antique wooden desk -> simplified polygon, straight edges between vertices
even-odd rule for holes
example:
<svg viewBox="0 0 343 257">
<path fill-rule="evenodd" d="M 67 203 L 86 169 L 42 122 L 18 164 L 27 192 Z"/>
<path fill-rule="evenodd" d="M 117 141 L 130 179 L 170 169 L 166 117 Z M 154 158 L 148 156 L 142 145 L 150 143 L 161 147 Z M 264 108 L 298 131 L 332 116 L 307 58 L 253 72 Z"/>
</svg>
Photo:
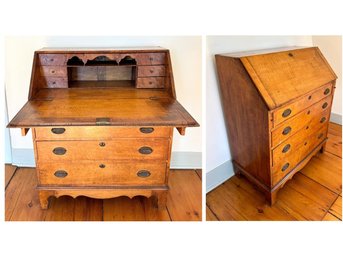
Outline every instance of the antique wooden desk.
<svg viewBox="0 0 343 257">
<path fill-rule="evenodd" d="M 161 48 L 126 49 L 42 49 L 35 52 L 28 101 L 7 126 L 11 128 L 21 128 L 24 136 L 31 127 L 32 131 L 38 180 L 38 191 L 42 209 L 48 208 L 48 197 L 66 195 L 74 197 L 81 195 L 96 198 L 110 198 L 120 196 L 132 197 L 142 195 L 147 197 L 154 196 L 156 206 L 163 206 L 166 202 L 166 198 L 173 131 L 174 126 L 184 136 L 186 127 L 198 126 L 198 124 L 178 102 L 176 98 L 169 50 Z"/>
<path fill-rule="evenodd" d="M 235 172 L 244 175 L 262 190 L 271 204 L 275 203 L 277 191 L 297 172 L 302 169 L 317 152 L 324 149 L 326 141 L 335 84 L 337 77 L 317 47 L 303 48 L 292 47 L 248 52 L 216 55 L 217 68 L 228 131 L 228 134 Z"/>
</svg>

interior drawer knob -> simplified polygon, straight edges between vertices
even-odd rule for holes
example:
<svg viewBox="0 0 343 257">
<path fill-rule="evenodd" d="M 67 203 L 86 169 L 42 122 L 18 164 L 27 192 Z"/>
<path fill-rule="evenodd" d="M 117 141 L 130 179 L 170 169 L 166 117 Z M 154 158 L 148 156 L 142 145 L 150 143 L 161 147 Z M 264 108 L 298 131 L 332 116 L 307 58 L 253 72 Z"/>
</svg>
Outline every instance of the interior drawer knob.
<svg viewBox="0 0 343 257">
<path fill-rule="evenodd" d="M 101 147 L 103 147 L 107 144 L 104 142 L 100 142 L 99 145 Z"/>
<path fill-rule="evenodd" d="M 53 62 L 55 60 L 52 58 L 51 57 L 50 62 Z"/>
<path fill-rule="evenodd" d="M 154 73 L 154 70 L 150 69 L 150 72 L 151 74 Z"/>
<path fill-rule="evenodd" d="M 326 88 L 324 92 L 325 95 L 328 95 L 330 93 L 330 89 L 328 88 Z"/>
<path fill-rule="evenodd" d="M 283 130 L 282 134 L 285 135 L 289 134 L 291 132 L 291 128 L 292 127 L 288 126 Z"/>
<path fill-rule="evenodd" d="M 57 147 L 53 149 L 53 153 L 56 155 L 64 155 L 65 154 L 67 150 L 65 148 L 61 147 Z"/>
<path fill-rule="evenodd" d="M 322 109 L 325 109 L 328 105 L 328 103 L 326 102 L 322 105 Z"/>
<path fill-rule="evenodd" d="M 66 171 L 62 170 L 57 170 L 54 174 L 55 176 L 59 178 L 63 178 L 67 176 L 68 174 Z"/>
<path fill-rule="evenodd" d="M 142 146 L 139 150 L 139 153 L 147 155 L 147 154 L 151 154 L 153 151 L 153 149 L 149 147 L 145 146 L 143 148 Z"/>
<path fill-rule="evenodd" d="M 99 168 L 105 168 L 107 166 L 105 164 L 101 164 L 100 163 Z"/>
<path fill-rule="evenodd" d="M 141 170 L 137 172 L 137 176 L 143 178 L 149 177 L 151 174 L 148 170 Z"/>
<path fill-rule="evenodd" d="M 65 132 L 65 128 L 53 128 L 51 129 L 52 133 L 57 134 L 63 134 Z"/>
<path fill-rule="evenodd" d="M 291 146 L 292 145 L 288 144 L 285 146 L 284 147 L 282 151 L 284 153 L 288 152 Z"/>
<path fill-rule="evenodd" d="M 287 163 L 283 165 L 281 171 L 283 172 L 287 170 L 289 166 L 289 163 Z"/>
<path fill-rule="evenodd" d="M 324 118 L 323 116 L 320 121 L 320 123 L 324 123 L 326 120 L 325 116 Z"/>
<path fill-rule="evenodd" d="M 154 128 L 150 127 L 142 127 L 141 129 L 140 127 L 140 132 L 146 134 L 152 133 L 154 130 Z"/>
<path fill-rule="evenodd" d="M 284 118 L 289 116 L 291 113 L 292 112 L 291 109 L 287 108 L 289 109 L 287 109 L 282 113 L 282 117 L 284 117 Z"/>
</svg>

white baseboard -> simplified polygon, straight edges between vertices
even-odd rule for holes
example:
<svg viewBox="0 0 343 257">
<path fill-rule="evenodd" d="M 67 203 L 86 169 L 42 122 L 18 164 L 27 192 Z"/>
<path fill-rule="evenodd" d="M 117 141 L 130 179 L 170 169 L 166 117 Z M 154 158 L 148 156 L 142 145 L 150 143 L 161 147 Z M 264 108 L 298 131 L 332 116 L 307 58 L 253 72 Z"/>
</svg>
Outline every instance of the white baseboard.
<svg viewBox="0 0 343 257">
<path fill-rule="evenodd" d="M 334 113 L 331 113 L 330 120 L 331 122 L 342 125 L 342 115 Z"/>
<path fill-rule="evenodd" d="M 171 158 L 171 162 L 170 167 L 173 169 L 202 169 L 202 156 L 201 152 L 173 152 Z M 12 164 L 21 167 L 35 167 L 34 153 L 33 149 L 12 149 Z"/>
<path fill-rule="evenodd" d="M 207 193 L 214 189 L 234 175 L 233 166 L 232 162 L 229 160 L 212 170 L 206 173 L 206 193 Z"/>
</svg>

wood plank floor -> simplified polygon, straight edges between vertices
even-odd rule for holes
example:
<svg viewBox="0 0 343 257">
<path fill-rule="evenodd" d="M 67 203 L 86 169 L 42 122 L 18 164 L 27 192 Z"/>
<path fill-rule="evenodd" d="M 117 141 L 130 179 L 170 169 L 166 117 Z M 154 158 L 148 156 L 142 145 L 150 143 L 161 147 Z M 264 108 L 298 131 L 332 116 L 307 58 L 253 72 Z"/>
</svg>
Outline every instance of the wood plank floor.
<svg viewBox="0 0 343 257">
<path fill-rule="evenodd" d="M 262 220 L 289 220 L 342 221 L 342 126 L 330 122 L 326 151 L 322 154 L 319 154 L 312 159 L 305 168 L 298 173 L 279 191 L 277 201 L 271 208 L 265 201 L 264 195 L 243 177 L 234 176 L 212 191 L 207 194 L 206 201 L 206 218 L 208 221 L 229 220 L 247 220 L 251 221 Z"/>
<path fill-rule="evenodd" d="M 124 197 L 102 200 L 89 198 L 80 196 L 75 199 L 68 196 L 63 196 L 59 198 L 50 198 L 50 208 L 47 210 L 42 210 L 39 204 L 38 195 L 35 189 L 37 182 L 35 169 L 31 168 L 17 168 L 10 165 L 6 165 L 5 170 L 6 183 L 7 185 L 5 193 L 5 220 L 8 221 L 200 221 L 202 216 L 201 211 L 202 198 L 201 183 L 201 170 L 171 170 L 169 181 L 170 189 L 166 208 L 160 210 L 153 207 L 152 199 L 138 196 L 131 199 Z"/>
</svg>

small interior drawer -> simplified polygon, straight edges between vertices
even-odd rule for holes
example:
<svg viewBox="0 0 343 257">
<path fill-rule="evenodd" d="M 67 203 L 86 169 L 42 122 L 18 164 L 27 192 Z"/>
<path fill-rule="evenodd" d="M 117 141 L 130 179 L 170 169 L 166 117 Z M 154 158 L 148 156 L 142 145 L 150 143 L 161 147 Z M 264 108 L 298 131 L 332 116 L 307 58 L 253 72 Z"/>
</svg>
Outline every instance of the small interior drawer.
<svg viewBox="0 0 343 257">
<path fill-rule="evenodd" d="M 324 98 L 332 94 L 332 90 L 333 88 L 332 83 L 328 83 L 315 91 L 309 94 L 307 94 L 301 98 L 297 101 L 278 109 L 277 110 L 273 112 L 273 121 L 274 127 L 292 117 L 303 110 L 319 101 Z"/>
<path fill-rule="evenodd" d="M 86 140 L 97 139 L 128 138 L 167 138 L 171 137 L 172 133 L 172 127 L 152 127 L 148 126 L 144 127 L 122 127 L 104 126 L 100 127 L 94 126 L 83 126 L 79 127 L 75 126 L 69 127 L 38 127 L 34 128 L 35 139 L 38 141 L 46 140 L 50 141 L 55 140 Z"/>
<path fill-rule="evenodd" d="M 44 66 L 61 66 L 66 64 L 66 55 L 62 54 L 39 54 L 39 60 L 41 65 Z"/>
<path fill-rule="evenodd" d="M 42 86 L 42 87 L 47 88 L 68 88 L 68 82 L 67 78 L 63 77 L 53 77 L 49 76 L 51 77 L 41 77 L 40 79 Z"/>
<path fill-rule="evenodd" d="M 136 87 L 137 88 L 164 88 L 165 86 L 165 77 L 148 77 L 146 78 L 137 78 Z"/>
<path fill-rule="evenodd" d="M 83 161 L 61 162 L 39 162 L 37 167 L 39 174 L 39 185 L 67 185 L 88 186 L 99 185 L 103 186 L 138 185 L 142 186 L 147 185 L 161 185 L 165 184 L 165 179 L 167 167 L 166 162 L 121 162 L 105 160 L 97 160 L 93 161 Z"/>
<path fill-rule="evenodd" d="M 152 77 L 165 76 L 165 66 L 161 65 L 157 65 L 159 66 L 138 66 L 138 77 Z"/>
<path fill-rule="evenodd" d="M 140 54 L 135 54 L 135 57 L 138 65 L 161 65 L 166 63 L 166 54 L 164 53 L 138 53 Z"/>
<path fill-rule="evenodd" d="M 67 68 L 63 66 L 41 66 L 40 68 L 41 76 L 62 77 L 67 77 Z"/>
</svg>

